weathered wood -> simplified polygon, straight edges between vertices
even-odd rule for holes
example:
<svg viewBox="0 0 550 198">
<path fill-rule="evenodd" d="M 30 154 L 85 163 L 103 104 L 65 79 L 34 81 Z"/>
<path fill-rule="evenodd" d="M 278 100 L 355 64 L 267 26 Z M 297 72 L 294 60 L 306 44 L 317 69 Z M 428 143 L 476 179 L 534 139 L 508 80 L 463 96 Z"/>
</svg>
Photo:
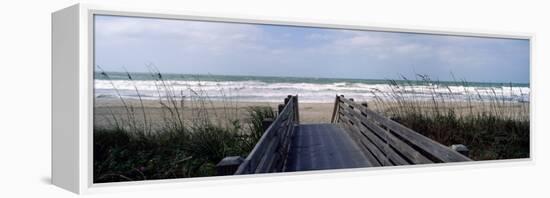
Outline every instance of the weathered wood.
<svg viewBox="0 0 550 198">
<path fill-rule="evenodd" d="M 245 159 L 240 156 L 228 156 L 230 157 L 226 157 L 219 162 L 216 166 L 216 171 L 217 171 L 216 175 L 220 176 L 227 175 L 233 175 L 240 165 L 244 160 Z"/>
<path fill-rule="evenodd" d="M 365 150 L 365 148 L 361 143 L 357 141 L 358 137 L 354 134 L 350 133 L 348 133 L 356 142 L 357 145 L 358 143 L 358 146 L 361 146 L 363 150 L 363 154 L 367 159 L 372 166 L 375 167 L 382 166 L 382 164 L 376 159 L 375 155 L 368 150 L 369 149 Z M 349 121 L 346 116 L 341 116 L 341 121 L 342 121 L 340 126 L 342 127 L 348 131 L 352 130 L 347 123 L 349 123 Z"/>
<path fill-rule="evenodd" d="M 384 150 L 388 152 L 387 154 L 393 157 L 392 161 L 398 164 L 408 164 L 403 161 L 401 156 L 398 154 L 400 154 L 407 158 L 411 162 L 414 164 L 434 163 L 425 157 L 419 152 L 395 136 L 374 123 L 370 121 L 364 116 L 356 111 L 350 111 L 354 118 L 360 120 L 361 124 L 360 127 L 365 133 L 363 134 L 372 138 L 370 139 L 377 139 L 381 141 L 373 142 L 379 146 L 384 145 L 384 147 L 388 147 L 388 143 L 391 147 Z M 400 152 L 398 153 L 394 152 L 391 146 Z M 366 133 L 366 131 L 373 132 L 371 133 Z M 376 136 L 377 138 L 373 137 Z"/>
<path fill-rule="evenodd" d="M 392 165 L 387 158 L 384 153 L 366 138 L 362 137 L 362 133 L 360 131 L 357 127 L 353 125 L 353 122 L 348 120 L 348 123 L 343 123 L 345 124 L 347 129 L 350 131 L 356 142 L 357 143 L 363 148 L 365 152 L 368 152 L 375 157 L 379 164 L 384 166 L 388 166 Z"/>
<path fill-rule="evenodd" d="M 267 118 L 263 120 L 262 121 L 262 127 L 263 131 L 266 131 L 273 122 L 274 120 L 271 118 Z"/>
<path fill-rule="evenodd" d="M 466 145 L 460 144 L 452 144 L 450 148 L 455 151 L 456 151 L 461 154 L 467 157 L 469 156 L 469 150 Z"/>
<path fill-rule="evenodd" d="M 339 102 L 339 97 L 340 96 L 336 95 L 334 105 L 333 112 L 331 118 L 331 123 L 335 123 L 337 119 L 336 116 L 337 114 L 340 101 Z"/>
<path fill-rule="evenodd" d="M 388 138 L 381 139 L 380 135 L 375 135 L 375 133 L 364 125 L 362 121 L 355 115 L 349 115 L 357 112 L 353 111 L 349 111 L 353 113 L 348 113 L 350 120 L 357 124 L 355 126 L 357 129 L 357 133 L 361 134 L 363 138 L 366 138 L 372 144 L 376 146 L 380 151 L 384 153 L 386 160 L 391 160 L 391 164 L 396 165 L 405 165 L 410 163 L 406 160 L 392 148 L 393 145 L 391 146 L 392 141 L 387 141 Z M 348 110 L 343 109 L 344 112 Z M 386 163 L 385 165 L 390 165 Z M 363 143 L 366 144 L 368 143 Z"/>
<path fill-rule="evenodd" d="M 385 156 L 384 160 L 393 162 L 391 164 L 385 163 L 385 165 L 404 165 L 409 163 L 405 160 L 398 154 L 394 151 L 386 140 L 378 135 L 374 134 L 371 130 L 364 126 L 364 125 L 361 121 L 362 117 L 358 116 L 356 111 L 349 109 L 343 109 L 348 115 L 350 120 L 357 124 L 354 126 L 357 128 L 357 132 L 362 135 L 360 137 L 366 138 L 370 143 L 375 145 L 375 147 L 379 149 Z"/>
<path fill-rule="evenodd" d="M 285 172 L 316 170 L 371 167 L 373 166 L 355 142 L 351 136 L 346 132 L 344 128 L 334 124 L 302 124 L 295 127 L 294 137 L 292 138 L 291 149 L 288 158 L 288 162 L 284 171 Z"/>
<path fill-rule="evenodd" d="M 317 143 L 310 139 L 308 144 L 291 147 L 296 128 L 300 128 L 299 121 L 299 109 L 297 96 L 290 96 L 285 99 L 285 105 L 280 105 L 278 116 L 266 130 L 254 148 L 237 170 L 235 174 L 245 174 L 274 172 L 303 170 L 314 170 L 335 167 L 354 167 L 367 165 L 372 166 L 385 166 L 441 162 L 470 161 L 470 159 L 410 129 L 367 108 L 366 103 L 359 104 L 342 96 L 336 96 L 331 122 L 340 126 L 338 130 L 344 129 L 347 138 L 354 142 L 352 147 L 354 154 L 347 154 L 337 147 L 344 142 L 336 143 L 336 141 L 343 141 L 342 136 L 335 136 L 341 139 L 336 139 L 325 137 L 315 137 L 319 134 L 327 134 L 326 129 L 337 131 L 335 127 L 318 128 L 312 126 L 307 128 L 308 138 L 315 138 Z M 319 153 L 315 145 L 323 145 L 329 143 L 334 146 L 324 147 L 322 152 L 338 152 L 337 156 L 330 153 Z M 305 154 L 302 146 L 312 147 Z M 318 130 L 326 132 L 314 133 L 310 130 Z M 316 163 L 320 163 L 328 167 L 318 167 Z M 333 163 L 329 161 L 330 157 L 337 161 Z M 301 165 L 291 163 L 301 163 L 309 163 Z M 288 156 L 294 156 L 290 161 Z M 291 148 L 296 149 L 291 152 Z"/>
<path fill-rule="evenodd" d="M 470 159 L 457 152 L 450 149 L 441 144 L 422 135 L 396 122 L 378 114 L 367 108 L 343 97 L 339 97 L 338 99 L 345 104 L 340 106 L 340 110 L 347 105 L 349 110 L 348 114 L 358 113 L 357 111 L 361 112 L 360 116 L 355 115 L 351 116 L 359 119 L 363 124 L 374 132 L 378 132 L 378 137 L 387 137 L 386 141 L 403 155 L 408 157 L 412 162 L 417 163 L 444 162 L 472 161 Z M 414 148 L 415 152 L 414 152 L 409 148 Z M 385 128 L 389 130 L 384 130 Z"/>
<path fill-rule="evenodd" d="M 287 121 L 286 128 L 285 128 L 281 130 L 285 130 L 280 134 L 282 134 L 282 138 L 283 140 L 281 141 L 279 151 L 278 149 L 279 155 L 279 160 L 276 167 L 277 170 L 284 171 L 285 165 L 286 167 L 287 160 L 286 155 L 287 157 L 289 152 L 291 143 L 294 135 L 295 125 L 297 125 L 298 120 L 294 120 L 294 122 L 290 122 L 292 121 L 291 119 L 287 119 Z M 299 118 L 291 114 L 288 116 L 292 116 L 296 119 L 300 119 Z M 296 107 L 296 110 L 290 113 L 297 113 L 298 109 Z M 298 101 L 296 99 L 296 105 Z M 284 158 L 280 157 L 284 155 Z"/>
<path fill-rule="evenodd" d="M 299 110 L 298 95 L 297 95 L 292 98 L 294 99 L 295 111 L 293 112 L 295 115 L 295 124 L 300 124 Z"/>
<path fill-rule="evenodd" d="M 434 163 L 424 156 L 419 152 L 409 145 L 382 128 L 372 122 L 367 121 L 362 123 L 366 127 L 367 127 L 376 134 L 383 138 L 389 145 L 396 150 L 398 150 L 400 154 L 407 158 L 412 164 L 417 164 Z"/>
<path fill-rule="evenodd" d="M 257 166 L 255 171 L 253 172 L 258 173 L 265 173 L 270 172 L 270 169 L 274 160 L 276 156 L 276 153 L 274 152 L 265 152 L 263 156 L 261 156 L 261 160 Z M 279 138 L 272 138 L 267 147 L 267 150 L 272 151 L 274 151 L 278 145 Z"/>
<path fill-rule="evenodd" d="M 294 127 L 298 120 L 297 111 L 298 111 L 297 104 L 298 103 L 297 96 L 290 96 L 285 99 L 285 104 L 282 108 L 279 105 L 279 113 L 276 119 L 269 125 L 260 139 L 253 149 L 234 174 L 268 173 L 266 172 L 278 172 L 282 170 L 285 162 Z"/>
<path fill-rule="evenodd" d="M 378 118 L 378 122 L 389 128 L 392 132 L 411 144 L 414 145 L 423 151 L 429 154 L 440 162 L 451 162 L 468 161 L 472 160 L 462 155 L 457 152 L 447 148 L 443 145 L 424 136 L 417 133 L 409 128 L 403 127 L 397 123 L 384 117 L 377 115 L 373 115 L 372 117 Z"/>
</svg>

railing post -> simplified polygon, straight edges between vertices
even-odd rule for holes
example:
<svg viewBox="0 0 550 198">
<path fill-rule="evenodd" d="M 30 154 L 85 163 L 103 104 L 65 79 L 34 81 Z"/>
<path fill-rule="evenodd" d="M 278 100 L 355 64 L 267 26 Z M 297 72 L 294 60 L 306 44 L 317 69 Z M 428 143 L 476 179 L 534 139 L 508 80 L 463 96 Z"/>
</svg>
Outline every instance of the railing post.
<svg viewBox="0 0 550 198">
<path fill-rule="evenodd" d="M 335 100 L 333 111 L 332 117 L 331 119 L 331 123 L 336 123 L 338 118 L 336 117 L 338 113 L 339 109 L 339 101 L 340 99 L 338 95 L 336 95 Z"/>
<path fill-rule="evenodd" d="M 362 106 L 366 108 L 368 108 L 368 103 L 366 102 L 362 102 L 361 105 Z M 363 115 L 365 117 L 369 117 L 367 114 L 362 111 L 361 110 L 361 115 Z"/>
<path fill-rule="evenodd" d="M 295 114 L 295 118 L 296 124 L 299 124 L 300 123 L 299 112 L 298 99 L 298 95 L 294 96 Z"/>
<path fill-rule="evenodd" d="M 283 104 L 279 104 L 278 107 L 278 117 L 283 110 L 285 105 Z"/>
<path fill-rule="evenodd" d="M 264 132 L 265 132 L 274 121 L 272 118 L 264 118 L 266 119 L 262 120 L 262 128 Z"/>
<path fill-rule="evenodd" d="M 286 105 L 289 101 L 292 96 L 290 95 L 288 95 L 287 98 L 284 99 L 284 104 Z"/>
<path fill-rule="evenodd" d="M 231 157 L 226 157 L 221 160 L 216 166 L 216 171 L 218 176 L 229 175 L 231 175 L 235 174 L 235 173 L 239 167 L 244 161 L 245 160 L 241 157 L 239 156 L 229 156 Z"/>
<path fill-rule="evenodd" d="M 469 150 L 465 145 L 461 144 L 453 144 L 455 145 L 451 145 L 451 149 L 467 157 L 469 157 Z"/>
</svg>

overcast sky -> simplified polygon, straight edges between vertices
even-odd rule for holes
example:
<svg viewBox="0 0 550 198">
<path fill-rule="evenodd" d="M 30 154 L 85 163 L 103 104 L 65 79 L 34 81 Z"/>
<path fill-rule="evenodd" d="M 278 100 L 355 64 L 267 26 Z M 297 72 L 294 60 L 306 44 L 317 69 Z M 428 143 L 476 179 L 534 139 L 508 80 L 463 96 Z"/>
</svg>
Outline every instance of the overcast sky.
<svg viewBox="0 0 550 198">
<path fill-rule="evenodd" d="M 452 80 L 451 72 L 459 79 L 482 82 L 508 82 L 525 83 L 529 82 L 529 40 L 484 38 L 401 33 L 281 26 L 191 21 L 108 16 L 96 16 L 95 25 L 95 64 L 108 71 L 119 71 L 144 72 L 148 71 L 146 65 L 152 62 L 162 73 L 249 75 L 379 79 L 396 78 L 403 75 L 413 79 L 415 74 L 428 74 L 435 80 Z"/>
</svg>

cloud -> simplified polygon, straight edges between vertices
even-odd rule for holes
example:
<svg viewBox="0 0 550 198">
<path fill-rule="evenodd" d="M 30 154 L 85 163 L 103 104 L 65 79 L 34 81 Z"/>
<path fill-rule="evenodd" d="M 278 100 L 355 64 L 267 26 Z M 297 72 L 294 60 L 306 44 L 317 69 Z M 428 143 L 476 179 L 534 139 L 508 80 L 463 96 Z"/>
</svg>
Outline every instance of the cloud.
<svg viewBox="0 0 550 198">
<path fill-rule="evenodd" d="M 474 76 L 473 80 L 485 81 L 485 79 L 527 81 L 529 76 L 529 43 L 525 40 L 502 39 L 405 33 L 294 27 L 176 20 L 126 17 L 97 16 L 96 21 L 96 62 L 105 68 L 116 69 L 123 65 L 131 70 L 140 70 L 146 63 L 153 62 L 164 72 L 262 75 L 368 78 L 386 78 L 391 75 L 417 72 L 446 77 L 451 72 L 470 76 Z M 501 71 L 499 76 L 491 75 L 492 71 Z"/>
<path fill-rule="evenodd" d="M 247 24 L 218 23 L 195 21 L 171 20 L 162 20 L 151 18 L 136 18 L 118 17 L 100 16 L 97 18 L 96 29 L 101 30 L 96 33 L 100 40 L 112 42 L 119 45 L 132 44 L 139 42 L 145 43 L 158 41 L 171 42 L 176 42 L 182 44 L 181 46 L 190 50 L 212 50 L 216 51 L 225 50 L 231 50 L 237 48 L 258 48 L 257 41 L 261 39 L 263 34 L 262 30 L 256 26 Z"/>
</svg>

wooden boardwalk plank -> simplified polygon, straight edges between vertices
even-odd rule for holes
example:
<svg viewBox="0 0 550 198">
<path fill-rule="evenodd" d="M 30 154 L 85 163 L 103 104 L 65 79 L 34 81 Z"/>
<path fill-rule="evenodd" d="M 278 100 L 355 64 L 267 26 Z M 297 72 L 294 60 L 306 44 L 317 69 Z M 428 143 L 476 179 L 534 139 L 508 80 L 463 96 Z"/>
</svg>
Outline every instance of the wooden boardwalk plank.
<svg viewBox="0 0 550 198">
<path fill-rule="evenodd" d="M 418 152 L 422 151 L 426 156 L 422 156 L 414 153 L 410 153 L 414 158 L 413 159 L 421 163 L 429 163 L 430 161 L 439 162 L 451 162 L 472 161 L 468 157 L 464 156 L 457 152 L 452 150 L 445 146 L 414 131 L 394 121 L 350 100 L 342 97 L 338 97 L 342 102 L 360 111 L 362 114 L 367 116 L 371 120 L 387 128 L 391 133 L 411 146 L 415 146 Z M 427 160 L 424 158 L 430 157 L 434 159 Z M 364 123 L 368 124 L 369 120 Z"/>
<path fill-rule="evenodd" d="M 338 169 L 345 168 L 349 168 L 372 167 L 367 158 L 353 140 L 342 129 L 335 125 L 331 124 L 308 124 L 306 125 L 298 125 L 295 129 L 286 166 L 284 170 L 286 172 L 314 170 Z"/>
<path fill-rule="evenodd" d="M 366 105 L 359 105 L 351 99 L 347 99 L 342 96 L 337 96 L 332 116 L 332 124 L 313 124 L 299 125 L 298 97 L 289 95 L 285 100 L 285 105 L 279 105 L 279 114 L 273 123 L 269 126 L 251 152 L 235 172 L 235 174 L 243 174 L 316 170 L 384 166 L 446 162 L 471 161 L 471 159 L 388 118 L 368 109 Z"/>
</svg>

